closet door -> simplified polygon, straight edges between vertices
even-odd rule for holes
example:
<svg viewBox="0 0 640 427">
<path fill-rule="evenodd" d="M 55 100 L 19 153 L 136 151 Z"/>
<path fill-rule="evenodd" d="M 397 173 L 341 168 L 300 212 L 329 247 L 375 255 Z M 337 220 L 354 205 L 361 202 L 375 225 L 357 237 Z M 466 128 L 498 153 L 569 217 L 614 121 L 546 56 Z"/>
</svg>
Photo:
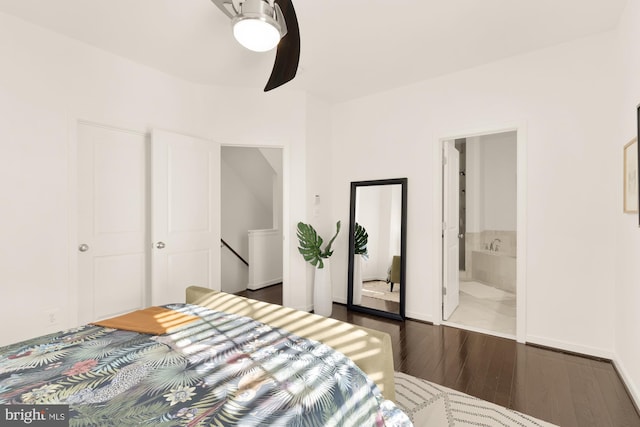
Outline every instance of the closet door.
<svg viewBox="0 0 640 427">
<path fill-rule="evenodd" d="M 146 138 L 144 134 L 99 125 L 80 123 L 78 127 L 78 240 L 77 244 L 78 256 L 79 322 L 84 323 L 141 308 L 145 305 L 146 264 L 145 260 L 146 206 Z"/>
<path fill-rule="evenodd" d="M 152 213 L 151 236 L 152 245 L 151 254 L 151 284 L 152 304 L 157 305 L 175 302 L 184 302 L 186 286 L 197 285 L 220 290 L 220 145 L 204 139 L 154 129 L 151 140 L 151 209 Z"/>
</svg>

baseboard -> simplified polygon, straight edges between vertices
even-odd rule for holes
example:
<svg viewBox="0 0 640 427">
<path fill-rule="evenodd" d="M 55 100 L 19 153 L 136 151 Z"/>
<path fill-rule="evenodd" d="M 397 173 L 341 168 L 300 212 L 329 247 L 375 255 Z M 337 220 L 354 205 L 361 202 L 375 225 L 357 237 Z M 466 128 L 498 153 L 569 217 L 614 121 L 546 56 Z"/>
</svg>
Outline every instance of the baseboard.
<svg viewBox="0 0 640 427">
<path fill-rule="evenodd" d="M 334 295 L 333 300 L 333 302 L 338 303 L 343 305 L 347 305 L 347 299 L 340 297 L 335 297 Z"/>
<path fill-rule="evenodd" d="M 622 364 L 615 358 L 612 360 L 612 364 L 616 372 L 621 379 L 624 386 L 633 403 L 637 413 L 640 415 L 640 393 L 638 389 L 635 385 L 628 373 Z"/>
<path fill-rule="evenodd" d="M 247 285 L 247 289 L 253 291 L 261 289 L 270 286 L 282 283 L 282 278 L 277 278 L 270 280 L 259 283 L 253 284 L 249 284 Z"/>
<path fill-rule="evenodd" d="M 526 338 L 526 344 L 535 345 L 546 348 L 550 350 L 561 351 L 567 352 L 578 356 L 605 359 L 606 361 L 610 361 L 614 360 L 614 353 L 602 349 L 586 346 L 578 345 L 561 341 L 552 340 L 547 338 L 528 335 Z"/>
<path fill-rule="evenodd" d="M 426 315 L 423 313 L 416 312 L 410 311 L 405 311 L 405 317 L 408 319 L 415 320 L 421 322 L 432 324 L 434 324 L 433 317 L 434 316 Z"/>
</svg>

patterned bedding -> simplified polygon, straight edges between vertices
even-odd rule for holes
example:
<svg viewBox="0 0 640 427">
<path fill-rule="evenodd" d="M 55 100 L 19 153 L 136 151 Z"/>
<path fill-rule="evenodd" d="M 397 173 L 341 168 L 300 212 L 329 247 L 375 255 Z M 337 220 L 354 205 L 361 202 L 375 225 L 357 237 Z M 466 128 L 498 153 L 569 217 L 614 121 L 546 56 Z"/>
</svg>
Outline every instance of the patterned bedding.
<svg viewBox="0 0 640 427">
<path fill-rule="evenodd" d="M 173 304 L 164 307 L 183 313 L 197 316 L 198 320 L 169 334 L 153 335 L 89 325 L 0 348 L 0 404 L 69 404 L 70 426 L 230 426 L 411 426 L 410 420 L 391 401 L 384 400 L 378 388 L 350 359 L 323 344 L 296 336 L 245 317 L 228 314 L 189 304 Z"/>
</svg>

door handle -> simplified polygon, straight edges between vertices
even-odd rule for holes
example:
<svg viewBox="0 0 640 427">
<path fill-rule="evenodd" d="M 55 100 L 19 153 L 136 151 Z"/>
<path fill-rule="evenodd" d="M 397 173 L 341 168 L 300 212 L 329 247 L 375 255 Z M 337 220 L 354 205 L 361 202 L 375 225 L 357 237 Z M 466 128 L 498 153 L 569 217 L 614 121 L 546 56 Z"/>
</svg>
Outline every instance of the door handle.
<svg viewBox="0 0 640 427">
<path fill-rule="evenodd" d="M 83 243 L 79 245 L 78 250 L 81 252 L 87 252 L 89 250 L 89 246 L 88 245 Z"/>
<path fill-rule="evenodd" d="M 464 234 L 461 233 L 458 235 L 459 239 L 460 239 L 464 238 Z"/>
<path fill-rule="evenodd" d="M 155 245 L 157 249 L 164 249 L 166 245 L 164 244 L 166 243 L 159 241 L 161 242 L 156 243 L 156 245 Z"/>
</svg>

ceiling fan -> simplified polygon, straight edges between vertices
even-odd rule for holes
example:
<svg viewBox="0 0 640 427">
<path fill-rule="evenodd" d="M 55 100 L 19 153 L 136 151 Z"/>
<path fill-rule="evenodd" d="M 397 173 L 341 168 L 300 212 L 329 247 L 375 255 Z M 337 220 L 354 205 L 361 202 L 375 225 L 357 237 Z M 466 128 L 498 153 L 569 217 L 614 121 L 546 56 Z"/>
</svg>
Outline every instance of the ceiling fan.
<svg viewBox="0 0 640 427">
<path fill-rule="evenodd" d="M 260 52 L 270 50 L 277 45 L 275 63 L 270 77 L 264 89 L 267 92 L 288 82 L 295 77 L 299 63 L 300 51 L 300 37 L 297 17 L 291 0 L 211 0 L 218 8 L 231 18 L 234 36 L 241 44 L 249 49 Z"/>
</svg>

